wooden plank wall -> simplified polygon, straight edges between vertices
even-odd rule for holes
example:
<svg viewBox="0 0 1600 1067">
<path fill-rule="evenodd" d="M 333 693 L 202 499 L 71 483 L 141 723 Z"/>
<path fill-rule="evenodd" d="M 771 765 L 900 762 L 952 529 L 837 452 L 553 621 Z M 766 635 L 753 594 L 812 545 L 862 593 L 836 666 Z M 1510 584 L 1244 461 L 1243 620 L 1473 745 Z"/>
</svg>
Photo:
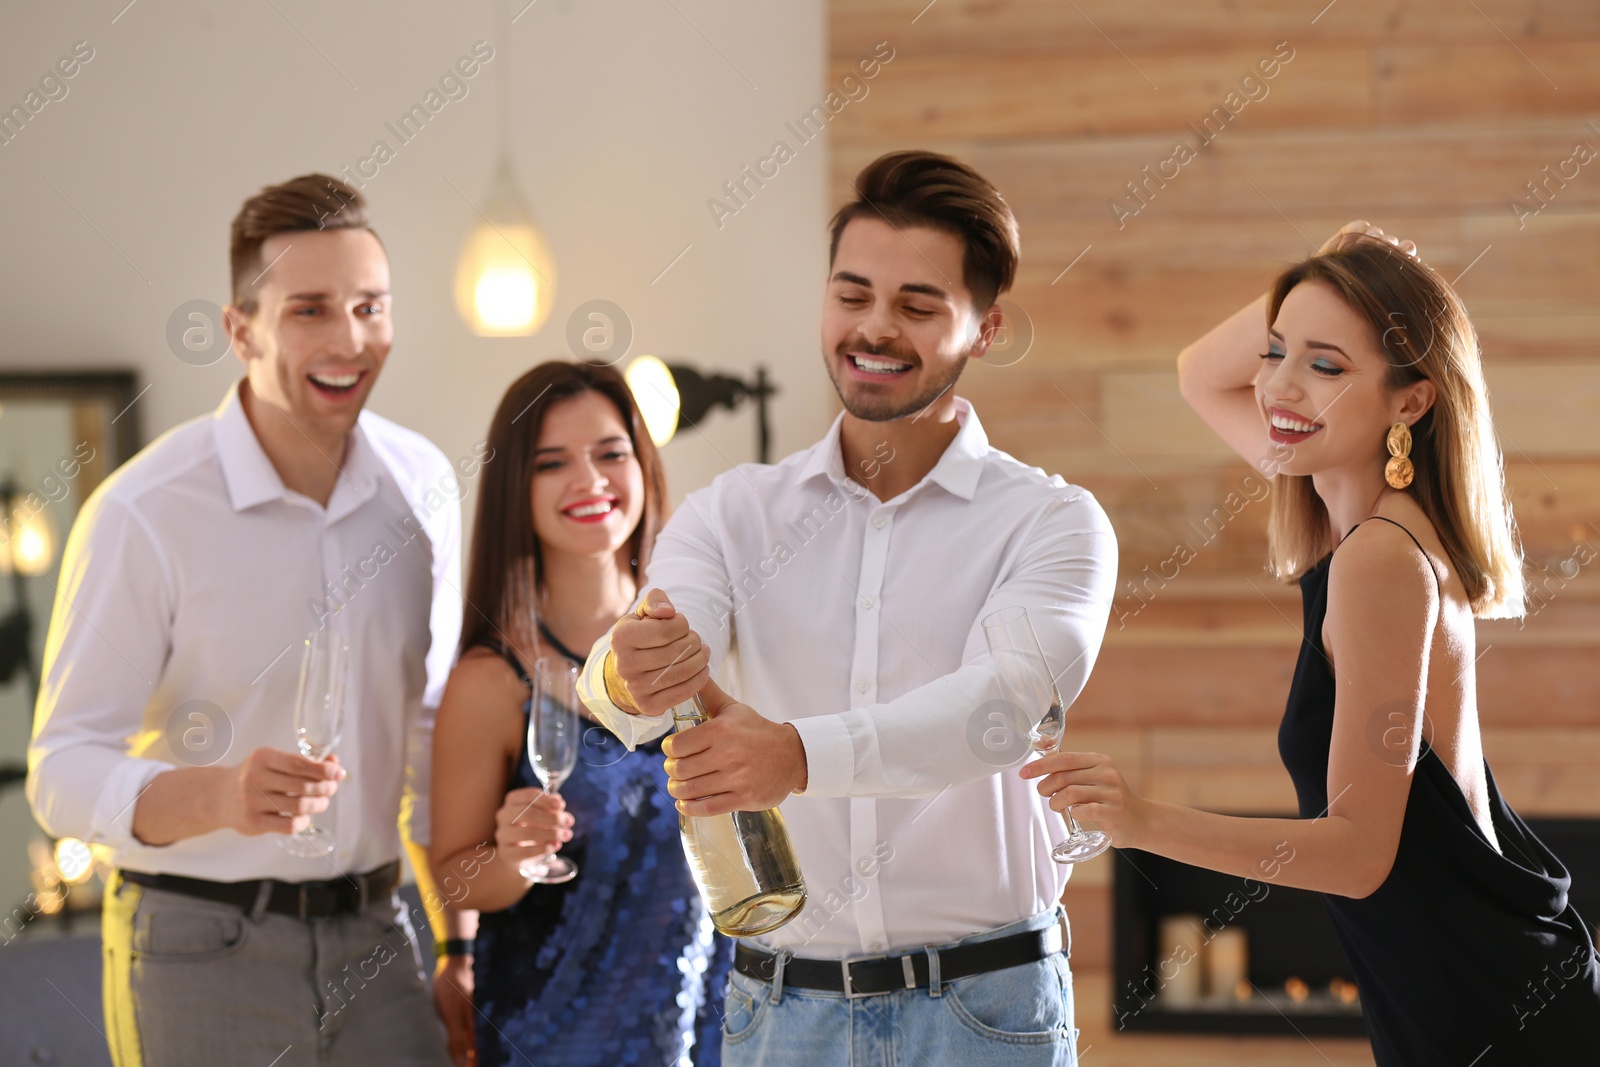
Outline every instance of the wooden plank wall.
<svg viewBox="0 0 1600 1067">
<path fill-rule="evenodd" d="M 1592 0 L 1259 0 L 1247 4 L 1141 0 L 836 0 L 831 9 L 832 86 L 885 40 L 895 55 L 830 123 L 834 203 L 848 199 L 850 177 L 880 152 L 927 146 L 969 161 L 996 182 L 1019 216 L 1025 256 L 1008 308 L 1016 325 L 1007 367 L 973 365 L 962 382 L 998 446 L 1093 490 L 1109 511 L 1122 543 L 1121 590 L 1102 659 L 1069 719 L 1076 745 L 1109 751 L 1150 795 L 1222 810 L 1292 811 L 1293 797 L 1274 739 L 1299 639 L 1299 595 L 1263 573 L 1267 503 L 1248 500 L 1248 475 L 1179 400 L 1172 363 L 1178 348 L 1264 289 L 1274 271 L 1304 255 L 1348 218 L 1365 217 L 1417 241 L 1427 262 L 1457 282 L 1481 333 L 1508 475 L 1537 593 L 1527 620 L 1479 624 L 1479 690 L 1488 756 L 1507 797 L 1526 814 L 1600 813 L 1600 562 L 1600 492 L 1600 163 L 1574 159 L 1600 150 L 1600 6 Z M 1107 866 L 1097 861 L 1078 872 L 1069 891 L 1080 966 L 1103 967 L 1109 950 Z M 1182 142 L 1196 154 L 1166 181 L 1145 180 Z M 1236 112 L 1196 132 L 1233 91 Z M 1168 563 L 1181 543 L 1196 555 L 1175 574 Z M 1259 62 L 1290 57 L 1261 80 Z"/>
</svg>

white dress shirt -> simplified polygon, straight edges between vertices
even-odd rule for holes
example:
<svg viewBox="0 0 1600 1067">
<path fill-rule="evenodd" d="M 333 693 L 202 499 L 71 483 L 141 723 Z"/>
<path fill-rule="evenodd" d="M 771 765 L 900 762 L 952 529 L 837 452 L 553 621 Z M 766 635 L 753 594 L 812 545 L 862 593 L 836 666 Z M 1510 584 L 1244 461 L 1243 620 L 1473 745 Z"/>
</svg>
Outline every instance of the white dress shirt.
<svg viewBox="0 0 1600 1067">
<path fill-rule="evenodd" d="M 426 843 L 432 721 L 455 650 L 461 619 L 459 481 L 444 454 L 420 435 L 364 411 L 350 437 L 343 468 L 326 507 L 285 487 L 246 419 L 236 385 L 215 412 L 171 429 L 119 469 L 90 496 L 67 541 L 49 633 L 29 761 L 28 794 L 39 822 L 51 833 L 108 845 L 118 867 L 228 881 L 272 877 L 295 882 L 379 867 L 400 855 L 399 818 L 404 804 L 412 838 Z M 316 823 L 332 831 L 337 849 L 325 859 L 296 859 L 279 846 L 280 834 L 246 836 L 227 828 L 159 847 L 144 846 L 131 833 L 135 801 L 155 775 L 185 765 L 236 765 L 258 747 L 296 751 L 293 716 L 304 638 L 322 625 L 347 636 L 351 650 L 344 730 L 336 751 L 348 775 Z"/>
<path fill-rule="evenodd" d="M 1026 606 L 1066 704 L 1075 700 L 1090 674 L 1109 618 L 1118 556 L 1112 528 L 1093 495 L 992 448 L 971 405 L 958 399 L 959 432 L 932 471 L 913 488 L 882 503 L 845 474 L 839 437 L 842 415 L 822 441 L 774 466 L 740 465 L 688 497 L 669 521 L 653 551 L 646 588 L 661 587 L 709 646 L 713 668 L 731 693 L 770 719 L 793 724 L 804 744 L 809 778 L 806 790 L 781 805 L 809 888 L 804 914 L 758 942 L 805 957 L 833 959 L 908 950 L 998 928 L 1050 908 L 1059 899 L 1070 869 L 1050 861 L 1050 850 L 1066 833 L 1061 819 L 1016 772 L 1027 750 L 996 759 L 991 712 L 1001 695 L 980 619 L 1003 606 Z M 587 705 L 630 747 L 669 730 L 672 716 L 629 716 L 606 698 L 602 670 L 609 634 L 592 649 L 580 688 Z"/>
</svg>

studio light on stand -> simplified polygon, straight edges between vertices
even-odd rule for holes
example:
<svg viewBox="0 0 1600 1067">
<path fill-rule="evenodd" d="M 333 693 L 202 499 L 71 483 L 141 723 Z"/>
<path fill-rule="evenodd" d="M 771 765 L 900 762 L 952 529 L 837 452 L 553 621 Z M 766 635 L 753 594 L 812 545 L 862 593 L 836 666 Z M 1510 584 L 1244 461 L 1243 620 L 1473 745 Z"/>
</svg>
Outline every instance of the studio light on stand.
<svg viewBox="0 0 1600 1067">
<path fill-rule="evenodd" d="M 770 463 L 770 435 L 769 400 L 778 390 L 767 378 L 766 368 L 757 366 L 752 382 L 724 374 L 707 374 L 683 364 L 667 364 L 653 356 L 644 355 L 634 359 L 624 372 L 653 442 L 659 447 L 669 442 L 679 428 L 696 426 L 713 408 L 721 406 L 732 412 L 745 400 L 754 400 L 756 409 L 756 458 L 762 464 Z"/>
<path fill-rule="evenodd" d="M 497 74 L 499 158 L 488 196 L 477 222 L 464 241 L 458 258 L 454 289 L 458 312 L 476 335 L 503 337 L 531 336 L 539 331 L 547 320 L 554 304 L 557 272 L 548 246 L 521 195 L 511 156 L 509 128 L 510 35 L 504 0 L 495 0 L 501 52 Z"/>
<path fill-rule="evenodd" d="M 625 370 L 624 376 L 638 406 L 652 441 L 659 448 L 671 440 L 679 424 L 681 398 L 672 372 L 664 362 L 654 356 L 643 355 L 634 359 Z"/>
</svg>

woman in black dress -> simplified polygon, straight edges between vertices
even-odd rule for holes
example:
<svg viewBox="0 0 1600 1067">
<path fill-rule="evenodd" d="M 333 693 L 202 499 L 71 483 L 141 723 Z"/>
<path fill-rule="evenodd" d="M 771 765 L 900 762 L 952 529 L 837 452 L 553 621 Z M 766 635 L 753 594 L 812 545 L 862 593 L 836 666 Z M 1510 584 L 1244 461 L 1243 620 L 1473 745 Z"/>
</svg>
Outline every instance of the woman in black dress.
<svg viewBox="0 0 1600 1067">
<path fill-rule="evenodd" d="M 1355 974 L 1379 1067 L 1484 1067 L 1600 1063 L 1600 970 L 1590 929 L 1567 901 L 1568 872 L 1501 798 L 1482 753 L 1475 697 L 1474 619 L 1523 614 L 1521 565 L 1473 329 L 1455 292 L 1415 258 L 1415 248 L 1359 221 L 1346 226 L 1315 256 L 1281 274 L 1270 291 L 1187 348 L 1179 360 L 1182 395 L 1227 443 L 1274 481 L 1270 570 L 1303 588 L 1304 638 L 1279 737 L 1280 753 L 1298 791 L 1300 820 L 1228 817 L 1146 799 L 1130 791 L 1110 758 L 1062 751 L 1023 767 L 1052 805 L 1111 831 L 1115 843 L 1223 872 L 1322 892 Z"/>
</svg>

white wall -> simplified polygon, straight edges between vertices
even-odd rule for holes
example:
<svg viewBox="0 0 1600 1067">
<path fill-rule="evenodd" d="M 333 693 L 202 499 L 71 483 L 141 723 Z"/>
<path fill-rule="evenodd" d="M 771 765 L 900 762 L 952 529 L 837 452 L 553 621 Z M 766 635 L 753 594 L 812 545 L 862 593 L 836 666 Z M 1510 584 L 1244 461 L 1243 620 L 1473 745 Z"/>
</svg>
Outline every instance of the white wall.
<svg viewBox="0 0 1600 1067">
<path fill-rule="evenodd" d="M 798 146 L 782 125 L 821 100 L 826 69 L 822 0 L 618 0 L 612 3 L 536 0 L 498 40 L 493 6 L 286 0 L 241 5 L 164 0 L 77 5 L 11 0 L 0 13 L 0 108 L 16 103 L 80 40 L 95 54 L 0 152 L 0 368 L 135 367 L 149 389 L 139 402 L 146 438 L 213 407 L 239 369 L 233 357 L 201 369 L 175 358 L 166 339 L 168 316 L 187 300 L 227 301 L 227 227 L 241 200 L 266 184 L 314 170 L 353 169 L 381 138 L 396 154 L 365 186 L 373 221 L 391 254 L 397 343 L 370 406 L 426 434 L 455 458 L 479 441 L 504 386 L 535 362 L 564 354 L 566 318 L 582 302 L 603 297 L 626 309 L 636 330 L 633 351 L 738 372 L 764 361 L 783 390 L 774 409 L 777 457 L 815 440 L 831 419 L 831 389 L 819 364 L 817 317 L 825 268 L 826 144 Z M 481 205 L 495 160 L 495 77 L 511 66 L 513 150 L 525 197 L 543 226 L 560 274 L 551 323 L 534 339 L 474 338 L 455 314 L 450 290 L 458 246 L 476 216 L 461 194 Z M 714 413 L 702 434 L 691 430 L 664 451 L 675 498 L 754 454 L 753 413 Z M 490 42 L 496 57 L 405 146 L 386 130 L 480 39 Z M 782 137 L 798 152 L 720 231 L 705 202 Z M 20 791 L 0 797 L 0 906 L 21 898 Z"/>
</svg>

